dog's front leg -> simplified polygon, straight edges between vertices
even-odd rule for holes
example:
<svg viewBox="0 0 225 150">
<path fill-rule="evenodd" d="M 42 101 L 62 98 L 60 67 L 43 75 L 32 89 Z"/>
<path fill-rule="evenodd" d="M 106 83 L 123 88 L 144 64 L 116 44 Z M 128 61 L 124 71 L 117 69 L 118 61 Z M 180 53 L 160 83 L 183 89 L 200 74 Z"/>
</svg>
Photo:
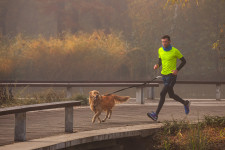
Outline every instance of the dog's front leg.
<svg viewBox="0 0 225 150">
<path fill-rule="evenodd" d="M 93 116 L 92 121 L 92 123 L 94 123 L 97 117 L 100 121 L 101 124 L 101 121 L 99 117 L 101 113 L 102 112 L 98 112 Z"/>
<path fill-rule="evenodd" d="M 98 116 L 99 123 L 101 123 L 102 122 L 100 118 Z"/>
</svg>

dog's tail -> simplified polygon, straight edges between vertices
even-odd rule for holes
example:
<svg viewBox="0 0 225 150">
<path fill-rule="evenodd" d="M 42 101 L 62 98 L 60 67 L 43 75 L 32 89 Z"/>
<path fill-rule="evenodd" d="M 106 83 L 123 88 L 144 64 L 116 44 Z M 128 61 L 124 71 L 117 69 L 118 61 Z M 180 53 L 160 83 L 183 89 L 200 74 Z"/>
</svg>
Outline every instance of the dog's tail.
<svg viewBox="0 0 225 150">
<path fill-rule="evenodd" d="M 114 95 L 114 101 L 117 103 L 122 103 L 127 101 L 130 97 L 128 96 L 120 96 Z"/>
</svg>

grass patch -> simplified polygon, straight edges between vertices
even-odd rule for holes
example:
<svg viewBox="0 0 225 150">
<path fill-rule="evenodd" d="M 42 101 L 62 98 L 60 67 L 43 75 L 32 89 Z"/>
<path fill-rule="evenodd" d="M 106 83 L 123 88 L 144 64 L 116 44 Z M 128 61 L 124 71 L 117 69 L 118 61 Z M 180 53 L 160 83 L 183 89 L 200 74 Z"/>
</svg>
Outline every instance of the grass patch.
<svg viewBox="0 0 225 150">
<path fill-rule="evenodd" d="M 157 144 L 156 149 L 177 150 L 191 150 L 189 149 L 196 150 L 208 150 L 215 149 L 220 150 L 224 149 L 225 145 L 225 116 L 221 117 L 217 116 L 205 116 L 204 121 L 196 123 L 197 124 L 192 124 L 186 121 L 175 121 L 175 120 L 171 122 L 167 121 L 164 122 L 164 126 L 161 128 L 160 132 L 155 135 L 155 139 L 157 139 L 157 141 L 161 141 L 161 142 Z"/>
</svg>

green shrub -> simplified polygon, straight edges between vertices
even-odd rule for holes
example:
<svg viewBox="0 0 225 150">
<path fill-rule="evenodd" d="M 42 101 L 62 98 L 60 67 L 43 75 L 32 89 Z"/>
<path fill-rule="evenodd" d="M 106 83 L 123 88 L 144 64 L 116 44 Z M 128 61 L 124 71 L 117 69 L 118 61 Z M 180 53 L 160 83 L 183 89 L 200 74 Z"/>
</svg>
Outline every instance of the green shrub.
<svg viewBox="0 0 225 150">
<path fill-rule="evenodd" d="M 205 116 L 205 119 L 203 123 L 205 123 L 205 125 L 215 127 L 225 127 L 225 116 L 222 117 L 218 116 Z"/>
<path fill-rule="evenodd" d="M 77 100 L 81 101 L 81 105 L 88 105 L 89 104 L 88 97 L 84 95 L 79 94 L 79 96 L 78 94 L 75 98 L 75 100 Z"/>
</svg>

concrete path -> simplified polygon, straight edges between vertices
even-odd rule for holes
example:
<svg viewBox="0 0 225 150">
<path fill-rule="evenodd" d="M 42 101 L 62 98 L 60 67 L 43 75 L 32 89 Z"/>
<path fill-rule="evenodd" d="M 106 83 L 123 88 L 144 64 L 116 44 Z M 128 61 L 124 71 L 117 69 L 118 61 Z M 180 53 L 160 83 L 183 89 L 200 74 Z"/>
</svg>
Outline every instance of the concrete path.
<svg viewBox="0 0 225 150">
<path fill-rule="evenodd" d="M 135 99 L 131 99 L 130 101 L 124 104 L 117 105 L 113 110 L 112 118 L 104 123 L 100 124 L 98 123 L 92 124 L 91 119 L 94 113 L 87 107 L 76 107 L 74 110 L 74 131 L 79 132 L 117 127 L 122 127 L 136 125 L 152 124 L 156 122 L 154 122 L 145 115 L 149 111 L 155 111 L 158 104 L 158 100 L 146 100 L 144 105 L 139 104 L 135 104 Z M 184 109 L 182 105 L 172 100 L 166 100 L 166 101 L 160 113 L 159 118 L 160 122 L 167 120 L 180 119 L 178 120 L 186 119 L 191 121 L 195 121 L 199 119 L 203 119 L 205 115 L 210 115 L 225 116 L 225 100 L 220 101 L 212 100 L 192 100 L 191 111 L 187 117 L 184 113 Z M 64 134 L 64 109 L 53 109 L 55 110 L 50 110 L 30 112 L 27 113 L 27 140 L 42 138 L 56 135 L 60 135 Z M 14 115 L 7 115 L 5 116 L 0 116 L 0 145 L 4 145 L 13 143 L 14 133 Z M 100 117 L 103 119 L 105 112 Z"/>
</svg>

